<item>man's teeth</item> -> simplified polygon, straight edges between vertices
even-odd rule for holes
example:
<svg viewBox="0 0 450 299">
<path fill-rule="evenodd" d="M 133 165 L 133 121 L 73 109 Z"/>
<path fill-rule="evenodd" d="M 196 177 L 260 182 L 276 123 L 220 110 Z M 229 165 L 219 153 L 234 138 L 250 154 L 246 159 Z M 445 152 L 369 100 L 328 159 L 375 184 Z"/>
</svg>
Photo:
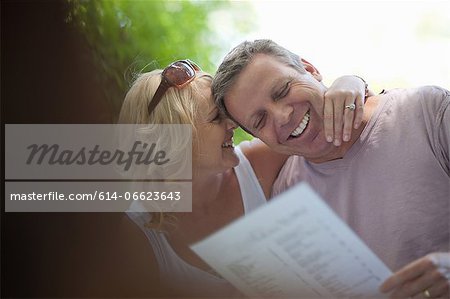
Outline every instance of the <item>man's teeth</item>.
<svg viewBox="0 0 450 299">
<path fill-rule="evenodd" d="M 293 137 L 297 137 L 302 134 L 305 129 L 307 126 L 309 122 L 310 116 L 310 112 L 308 111 L 305 115 L 298 127 L 291 133 L 292 138 Z"/>
<path fill-rule="evenodd" d="M 223 148 L 233 147 L 233 141 L 228 141 L 230 142 L 226 142 L 222 144 L 222 148 Z"/>
</svg>

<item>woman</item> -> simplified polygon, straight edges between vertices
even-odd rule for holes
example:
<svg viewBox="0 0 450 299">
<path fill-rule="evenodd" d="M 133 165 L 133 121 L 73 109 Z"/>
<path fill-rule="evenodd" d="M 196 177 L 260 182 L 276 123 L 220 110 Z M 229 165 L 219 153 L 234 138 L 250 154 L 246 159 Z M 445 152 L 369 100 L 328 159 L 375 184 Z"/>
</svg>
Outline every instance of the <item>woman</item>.
<svg viewBox="0 0 450 299">
<path fill-rule="evenodd" d="M 149 240 L 153 250 L 152 256 L 156 258 L 159 267 L 161 284 L 168 286 L 173 290 L 173 294 L 188 296 L 232 296 L 240 294 L 230 284 L 212 271 L 209 266 L 191 251 L 189 246 L 221 228 L 232 221 L 264 204 L 269 197 L 274 180 L 287 157 L 273 152 L 258 140 L 243 143 L 234 149 L 232 144 L 233 130 L 237 127 L 232 121 L 224 117 L 213 103 L 210 88 L 212 77 L 187 60 L 174 62 L 163 71 L 158 70 L 140 75 L 130 89 L 123 103 L 119 122 L 138 124 L 160 123 L 164 124 L 185 123 L 193 125 L 192 202 L 192 213 L 168 213 L 161 215 L 157 213 L 132 213 L 141 210 L 137 201 L 131 206 L 128 215 L 141 229 Z M 364 98 L 365 86 L 360 78 L 350 76 L 342 78 L 332 86 L 327 94 L 333 98 L 334 103 L 343 104 L 346 96 L 352 96 L 358 100 Z M 337 117 L 336 127 L 342 127 L 342 117 Z"/>
</svg>

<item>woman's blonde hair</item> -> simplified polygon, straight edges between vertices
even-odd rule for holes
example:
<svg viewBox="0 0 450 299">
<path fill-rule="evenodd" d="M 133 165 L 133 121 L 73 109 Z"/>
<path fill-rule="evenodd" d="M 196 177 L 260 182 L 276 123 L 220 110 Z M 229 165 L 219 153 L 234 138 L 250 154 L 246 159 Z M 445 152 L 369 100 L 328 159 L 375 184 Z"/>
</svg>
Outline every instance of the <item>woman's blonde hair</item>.
<svg viewBox="0 0 450 299">
<path fill-rule="evenodd" d="M 119 123 L 138 124 L 191 124 L 195 129 L 195 119 L 198 109 L 198 97 L 201 97 L 200 88 L 201 80 L 205 79 L 212 83 L 212 78 L 208 73 L 198 72 L 196 79 L 181 89 L 175 88 L 170 88 L 166 91 L 161 100 L 161 101 L 150 116 L 147 108 L 161 81 L 161 76 L 162 70 L 155 70 L 139 75 L 133 83 L 124 100 L 119 117 Z"/>
<path fill-rule="evenodd" d="M 123 102 L 118 122 L 121 124 L 149 125 L 154 124 L 187 124 L 192 126 L 192 135 L 195 140 L 196 132 L 196 118 L 198 117 L 199 103 L 200 99 L 204 94 L 200 91 L 205 87 L 205 83 L 211 84 L 212 78 L 209 74 L 202 72 L 198 72 L 195 79 L 187 85 L 180 89 L 172 87 L 167 90 L 150 116 L 148 112 L 148 105 L 152 99 L 162 79 L 161 74 L 163 70 L 155 70 L 150 72 L 140 74 L 130 87 Z M 181 149 L 186 148 L 186 143 L 192 141 L 184 136 L 177 135 L 167 136 L 161 136 L 155 135 L 159 137 L 157 144 L 164 144 L 174 149 Z M 174 225 L 175 217 L 171 213 L 153 212 L 150 223 L 145 226 L 156 229 L 161 229 L 164 222 Z M 172 167 L 168 166 L 163 168 L 167 171 L 181 171 L 192 157 L 185 156 L 187 151 L 181 151 L 177 159 L 171 159 Z M 139 134 L 147 134 L 152 137 L 154 142 L 155 133 L 151 133 L 151 127 L 144 130 L 140 130 Z M 162 177 L 169 177 L 174 173 L 170 173 Z"/>
</svg>

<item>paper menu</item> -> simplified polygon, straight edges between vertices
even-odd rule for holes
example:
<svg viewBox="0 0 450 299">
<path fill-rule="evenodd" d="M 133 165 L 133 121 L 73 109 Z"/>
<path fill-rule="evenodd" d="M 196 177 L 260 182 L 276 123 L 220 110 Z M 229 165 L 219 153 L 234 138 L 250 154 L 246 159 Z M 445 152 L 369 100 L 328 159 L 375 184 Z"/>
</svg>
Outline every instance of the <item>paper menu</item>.
<svg viewBox="0 0 450 299">
<path fill-rule="evenodd" d="M 379 286 L 392 273 L 383 263 L 340 218 L 335 214 L 307 184 L 301 183 L 276 197 L 266 205 L 232 223 L 228 226 L 191 247 L 195 252 L 221 275 L 247 296 L 275 297 L 332 298 L 384 298 L 385 296 L 377 291 Z"/>
</svg>

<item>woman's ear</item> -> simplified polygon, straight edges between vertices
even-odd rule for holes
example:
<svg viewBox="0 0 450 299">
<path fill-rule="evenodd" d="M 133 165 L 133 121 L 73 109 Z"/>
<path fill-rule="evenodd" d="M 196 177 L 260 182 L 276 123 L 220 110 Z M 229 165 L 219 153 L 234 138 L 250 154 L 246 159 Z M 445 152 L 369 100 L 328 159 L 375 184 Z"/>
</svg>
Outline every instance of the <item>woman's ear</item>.
<svg viewBox="0 0 450 299">
<path fill-rule="evenodd" d="M 314 78 L 320 82 L 323 80 L 322 76 L 318 70 L 311 63 L 306 60 L 302 58 L 301 59 L 301 63 L 302 63 L 304 67 L 307 72 L 311 73 L 311 74 Z"/>
</svg>

